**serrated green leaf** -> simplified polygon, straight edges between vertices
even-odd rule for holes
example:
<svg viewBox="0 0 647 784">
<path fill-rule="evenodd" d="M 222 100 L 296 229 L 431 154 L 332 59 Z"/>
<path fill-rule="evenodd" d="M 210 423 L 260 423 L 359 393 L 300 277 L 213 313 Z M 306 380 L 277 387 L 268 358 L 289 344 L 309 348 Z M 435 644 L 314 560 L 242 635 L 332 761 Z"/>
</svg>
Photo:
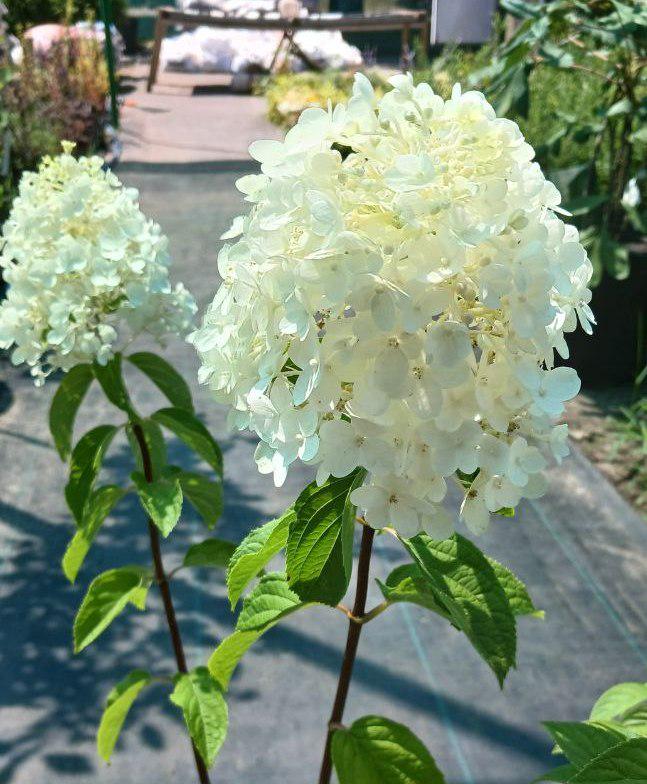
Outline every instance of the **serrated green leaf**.
<svg viewBox="0 0 647 784">
<path fill-rule="evenodd" d="M 475 648 L 492 669 L 502 685 L 508 670 L 515 665 L 516 651 L 516 626 L 514 614 L 509 601 L 493 567 L 482 552 L 468 540 L 456 534 L 450 538 L 440 541 L 433 540 L 424 533 L 402 542 L 429 581 L 429 587 L 436 595 L 439 602 L 448 609 L 453 624 L 464 632 Z"/>
<path fill-rule="evenodd" d="M 88 364 L 79 364 L 72 368 L 63 378 L 52 400 L 49 415 L 49 427 L 57 450 L 62 460 L 66 460 L 70 453 L 75 419 L 80 406 L 94 378 L 92 367 Z"/>
<path fill-rule="evenodd" d="M 267 523 L 251 531 L 234 551 L 229 563 L 227 575 L 228 594 L 232 609 L 234 609 L 243 591 L 248 584 L 269 562 L 287 543 L 289 527 L 296 516 L 293 509 L 289 509 L 282 516 Z"/>
<path fill-rule="evenodd" d="M 378 716 L 366 716 L 357 720 L 347 729 L 336 730 L 333 736 L 331 753 L 340 784 L 418 784 L 443 784 L 445 780 L 425 746 L 406 726 Z"/>
<path fill-rule="evenodd" d="M 494 570 L 496 576 L 503 588 L 510 604 L 513 613 L 517 616 L 522 616 L 529 615 L 536 618 L 543 618 L 545 614 L 543 610 L 538 610 L 535 606 L 524 583 L 509 569 L 490 557 L 486 556 L 487 560 Z"/>
<path fill-rule="evenodd" d="M 208 768 L 212 765 L 226 737 L 228 725 L 228 711 L 221 686 L 211 675 L 207 667 L 198 667 L 188 673 L 180 674 L 176 677 L 174 690 L 170 696 L 171 701 L 182 710 L 187 728 L 197 749 Z"/>
<path fill-rule="evenodd" d="M 151 681 L 151 677 L 148 672 L 141 670 L 134 670 L 127 677 L 114 687 L 108 696 L 105 709 L 103 713 L 97 735 L 97 746 L 99 755 L 104 761 L 109 762 L 123 725 L 129 711 L 138 695 Z"/>
<path fill-rule="evenodd" d="M 236 667 L 243 656 L 251 646 L 266 631 L 275 624 L 269 624 L 261 630 L 255 631 L 236 631 L 224 639 L 215 650 L 209 659 L 208 666 L 210 672 L 225 691 L 228 687 L 230 680 Z"/>
<path fill-rule="evenodd" d="M 167 455 L 165 442 L 161 427 L 155 422 L 150 419 L 139 419 L 137 424 L 141 427 L 151 460 L 153 476 L 155 478 L 159 477 L 167 465 Z M 134 432 L 132 423 L 129 422 L 126 426 L 126 432 L 134 459 L 138 470 L 143 473 L 144 469 L 140 446 Z"/>
<path fill-rule="evenodd" d="M 398 566 L 390 573 L 385 582 L 376 581 L 385 598 L 390 602 L 404 602 L 413 603 L 435 612 L 451 622 L 452 618 L 450 612 L 442 603 L 425 575 L 417 564 L 411 563 Z M 543 612 L 536 610 L 524 584 L 508 569 L 492 559 L 487 558 L 505 592 L 514 615 L 531 615 L 538 618 L 543 618 Z"/>
<path fill-rule="evenodd" d="M 186 497 L 200 515 L 208 529 L 214 528 L 223 511 L 223 489 L 221 481 L 213 481 L 200 474 L 186 471 L 179 471 L 177 477 L 183 492 Z"/>
<path fill-rule="evenodd" d="M 149 484 L 143 474 L 136 471 L 130 475 L 136 487 L 139 498 L 144 509 L 150 518 L 160 531 L 164 537 L 168 536 L 176 526 L 182 513 L 183 496 L 178 477 L 172 475 L 162 476 Z"/>
<path fill-rule="evenodd" d="M 73 631 L 74 651 L 78 653 L 94 641 L 130 603 L 140 610 L 144 609 L 148 589 L 152 579 L 149 571 L 138 566 L 132 566 L 110 570 L 101 574 L 93 580 L 84 598 L 74 621 Z"/>
<path fill-rule="evenodd" d="M 314 601 L 335 606 L 346 593 L 352 572 L 352 554 L 355 525 L 355 508 L 349 501 L 350 493 L 365 479 L 364 469 L 357 469 L 344 478 L 331 478 L 319 488 L 314 482 L 307 486 L 295 502 L 295 519 L 290 525 L 287 546 L 286 569 L 290 585 L 303 601 Z"/>
<path fill-rule="evenodd" d="M 85 507 L 100 469 L 105 454 L 118 428 L 111 425 L 102 425 L 91 430 L 80 439 L 72 452 L 69 479 L 65 489 L 65 497 L 68 505 L 79 525 L 82 523 Z"/>
<path fill-rule="evenodd" d="M 132 404 L 123 379 L 122 370 L 122 360 L 121 356 L 118 352 L 106 365 L 102 365 L 95 361 L 93 364 L 93 372 L 109 401 L 121 410 L 125 412 L 131 417 L 136 417 Z"/>
<path fill-rule="evenodd" d="M 532 781 L 531 784 L 538 784 L 538 782 L 544 782 L 548 781 L 561 783 L 568 782 L 573 775 L 577 772 L 576 766 L 570 765 L 563 765 L 555 767 L 545 774 Z"/>
<path fill-rule="evenodd" d="M 193 412 L 193 403 L 190 388 L 184 379 L 171 364 L 154 353 L 148 352 L 139 352 L 128 356 L 127 360 L 147 376 L 167 398 L 174 407 Z"/>
<path fill-rule="evenodd" d="M 598 699 L 593 707 L 590 716 L 591 720 L 600 721 L 621 720 L 629 714 L 638 709 L 647 706 L 647 683 L 635 682 L 628 682 L 615 685 L 603 693 Z"/>
<path fill-rule="evenodd" d="M 236 544 L 232 542 L 216 538 L 211 538 L 192 545 L 187 552 L 183 561 L 183 566 L 188 567 L 216 567 L 225 568 L 236 548 Z"/>
<path fill-rule="evenodd" d="M 568 780 L 569 784 L 647 784 L 647 738 L 631 738 L 609 749 L 582 768 Z"/>
<path fill-rule="evenodd" d="M 282 618 L 307 605 L 300 598 L 289 586 L 285 574 L 281 573 L 270 573 L 263 576 L 250 594 L 243 601 L 243 605 L 236 626 L 236 631 L 264 630 L 270 623 L 274 623 Z"/>
<path fill-rule="evenodd" d="M 550 733 L 558 748 L 575 767 L 579 769 L 583 767 L 608 749 L 624 741 L 626 737 L 622 733 L 601 724 L 578 722 L 544 722 L 544 725 Z"/>
<path fill-rule="evenodd" d="M 84 514 L 78 529 L 68 546 L 62 560 L 62 566 L 64 574 L 71 583 L 75 582 L 76 578 L 95 537 L 104 521 L 121 498 L 126 494 L 126 490 L 115 485 L 106 485 L 94 491 L 91 495 L 85 507 Z"/>
<path fill-rule="evenodd" d="M 606 691 L 598 700 L 591 711 L 591 720 L 609 722 L 617 729 L 624 732 L 628 731 L 638 735 L 647 736 L 647 684 L 630 682 L 617 685 Z"/>
<path fill-rule="evenodd" d="M 183 409 L 175 407 L 161 409 L 152 415 L 152 419 L 173 433 L 207 462 L 222 478 L 223 464 L 221 450 L 217 443 L 200 420 L 193 414 Z"/>
<path fill-rule="evenodd" d="M 448 611 L 439 601 L 428 580 L 417 565 L 412 563 L 397 567 L 390 573 L 385 582 L 376 581 L 385 598 L 390 602 L 404 602 L 413 603 L 435 612 L 451 621 L 451 617 Z"/>
</svg>

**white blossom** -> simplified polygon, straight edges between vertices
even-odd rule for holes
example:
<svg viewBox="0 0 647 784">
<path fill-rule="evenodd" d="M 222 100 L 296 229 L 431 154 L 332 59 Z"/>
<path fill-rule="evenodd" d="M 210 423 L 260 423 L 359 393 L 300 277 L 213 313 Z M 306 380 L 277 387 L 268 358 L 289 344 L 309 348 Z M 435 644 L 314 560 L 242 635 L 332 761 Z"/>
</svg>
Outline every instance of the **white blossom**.
<svg viewBox="0 0 647 784">
<path fill-rule="evenodd" d="M 442 509 L 449 477 L 457 476 L 464 493 L 461 515 L 472 532 L 484 531 L 492 513 L 544 491 L 543 468 L 567 454 L 565 427 L 552 424 L 580 387 L 576 372 L 568 367 L 555 367 L 555 353 L 568 357 L 564 334 L 593 323 L 588 285 L 593 270 L 576 231 L 558 218 L 559 192 L 547 182 L 516 124 L 498 117 L 481 93 L 455 91 L 445 102 L 426 84 L 414 85 L 411 76 L 394 76 L 391 91 L 378 101 L 365 77 L 358 75 L 349 105 L 306 110 L 283 142 L 256 142 L 250 151 L 263 171 L 237 182 L 252 210 L 235 220 L 218 258 L 223 283 L 192 339 L 201 357 L 200 377 L 220 402 L 231 405 L 230 423 L 258 434 L 257 464 L 280 484 L 294 459 L 317 465 L 317 481 L 343 476 L 360 466 L 368 470 L 368 482 L 351 496 L 373 527 L 393 526 L 407 537 L 423 529 L 440 538 L 451 533 L 451 520 Z"/>
<path fill-rule="evenodd" d="M 181 283 L 172 288 L 168 275 L 169 264 L 168 242 L 158 226 L 140 211 L 135 190 L 123 187 L 115 175 L 102 169 L 103 161 L 97 157 L 75 158 L 72 154 L 73 145 L 65 143 L 63 155 L 45 158 L 38 171 L 25 173 L 0 241 L 0 263 L 8 287 L 7 296 L 0 306 L 0 348 L 13 348 L 11 357 L 14 364 L 28 363 L 37 384 L 42 384 L 47 375 L 58 369 L 68 370 L 77 363 L 94 360 L 104 365 L 118 348 L 140 333 L 148 333 L 160 342 L 170 334 L 184 335 L 190 330 L 196 307 L 193 297 Z"/>
<path fill-rule="evenodd" d="M 622 205 L 629 210 L 640 205 L 641 201 L 641 197 L 636 178 L 633 178 L 628 181 L 621 198 Z"/>
</svg>

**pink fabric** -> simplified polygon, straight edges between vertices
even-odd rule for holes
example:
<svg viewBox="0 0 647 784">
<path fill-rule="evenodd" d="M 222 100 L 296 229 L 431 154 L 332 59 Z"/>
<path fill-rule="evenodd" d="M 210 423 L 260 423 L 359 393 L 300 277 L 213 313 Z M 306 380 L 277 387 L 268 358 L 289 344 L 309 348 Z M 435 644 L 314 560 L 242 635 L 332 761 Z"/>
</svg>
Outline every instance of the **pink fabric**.
<svg viewBox="0 0 647 784">
<path fill-rule="evenodd" d="M 28 29 L 25 33 L 25 37 L 31 41 L 35 52 L 41 55 L 45 55 L 56 42 L 67 37 L 93 39 L 99 40 L 101 38 L 96 31 L 90 28 L 68 27 L 58 24 L 41 24 Z"/>
</svg>

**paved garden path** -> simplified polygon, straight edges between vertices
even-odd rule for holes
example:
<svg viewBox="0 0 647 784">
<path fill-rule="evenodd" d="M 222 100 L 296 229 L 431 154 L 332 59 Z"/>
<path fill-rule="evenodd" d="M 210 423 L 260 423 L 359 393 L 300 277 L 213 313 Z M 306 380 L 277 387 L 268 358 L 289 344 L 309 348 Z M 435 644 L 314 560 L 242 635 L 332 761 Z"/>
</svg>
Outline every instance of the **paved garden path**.
<svg viewBox="0 0 647 784">
<path fill-rule="evenodd" d="M 647 526 L 578 452 L 559 469 L 551 472 L 551 490 L 543 500 L 524 505 L 517 520 L 497 522 L 479 544 L 524 578 L 547 619 L 520 621 L 518 669 L 509 675 L 504 691 L 460 634 L 417 607 L 397 606 L 365 629 L 346 716 L 350 720 L 371 711 L 408 723 L 429 746 L 451 784 L 527 784 L 551 764 L 550 743 L 539 723 L 545 719 L 583 719 L 601 691 L 619 680 L 647 678 L 647 634 L 645 588 L 647 584 Z M 38 391 L 23 372 L 4 369 L 15 400 L 0 422 L 0 784 L 190 784 L 194 779 L 184 730 L 162 687 L 151 688 L 134 710 L 111 767 L 99 764 L 93 748 L 100 704 L 115 681 L 133 668 L 148 665 L 162 671 L 172 669 L 168 639 L 155 595 L 146 614 L 129 612 L 81 656 L 71 657 L 70 624 L 90 577 L 111 566 L 148 560 L 146 531 L 135 499 L 123 504 L 96 544 L 75 588 L 65 582 L 58 564 L 73 527 L 63 502 L 64 470 L 52 448 L 44 422 L 55 384 Z M 233 186 L 236 178 L 255 169 L 244 151 L 250 136 L 276 133 L 262 119 L 262 104 L 248 97 L 171 95 L 162 84 L 152 96 L 133 95 L 124 115 L 126 154 L 119 176 L 140 190 L 144 210 L 159 220 L 170 238 L 177 274 L 205 305 L 218 283 L 215 261 L 219 235 L 242 206 Z M 312 609 L 296 615 L 267 634 L 245 660 L 233 682 L 230 700 L 231 729 L 212 779 L 215 784 L 314 784 L 346 629 L 341 615 L 322 609 Z M 176 342 L 168 351 L 194 387 L 198 409 L 222 443 L 226 462 L 226 507 L 219 534 L 236 539 L 283 509 L 309 478 L 308 470 L 296 468 L 280 492 L 254 470 L 253 439 L 226 433 L 223 412 L 195 382 L 197 362 L 192 350 Z M 201 571 L 174 583 L 180 619 L 192 664 L 202 663 L 232 624 L 221 576 Z M 167 564 L 175 564 L 188 543 L 204 535 L 198 522 L 188 514 L 178 533 L 164 547 Z M 403 556 L 394 542 L 379 541 L 372 576 L 383 578 Z M 91 395 L 78 426 L 80 430 L 113 415 L 96 392 Z M 120 441 L 108 456 L 107 475 L 115 478 L 128 469 L 126 446 Z M 170 143 L 181 115 L 192 157 L 177 159 Z M 149 410 L 163 402 L 143 383 L 135 395 L 138 406 Z M 208 133 L 204 118 L 214 123 L 214 144 L 199 158 L 193 140 Z M 130 140 L 139 112 L 159 118 L 155 123 L 139 123 L 141 161 Z M 146 135 L 155 133 L 159 160 L 150 161 Z M 181 447 L 172 445 L 178 460 L 185 458 Z"/>
</svg>

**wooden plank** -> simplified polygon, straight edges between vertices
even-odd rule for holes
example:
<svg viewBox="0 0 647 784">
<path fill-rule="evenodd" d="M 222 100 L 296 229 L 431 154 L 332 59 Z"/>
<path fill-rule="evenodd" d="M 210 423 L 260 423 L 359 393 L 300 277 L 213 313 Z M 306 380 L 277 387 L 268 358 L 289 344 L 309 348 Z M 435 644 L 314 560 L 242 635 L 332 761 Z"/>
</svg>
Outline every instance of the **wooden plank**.
<svg viewBox="0 0 647 784">
<path fill-rule="evenodd" d="M 398 30 L 402 32 L 403 55 L 408 46 L 411 29 L 420 30 L 425 36 L 429 28 L 429 17 L 427 12 L 402 9 L 397 12 L 371 15 L 356 14 L 348 15 L 337 14 L 311 15 L 290 20 L 279 17 L 264 17 L 252 18 L 181 12 L 171 7 L 158 8 L 155 30 L 155 38 L 147 88 L 150 93 L 157 79 L 161 43 L 167 28 L 175 24 L 188 29 L 203 26 L 215 28 L 281 31 L 291 37 L 300 30 L 337 30 L 341 32 L 372 32 Z"/>
<path fill-rule="evenodd" d="M 288 20 L 277 17 L 271 18 L 266 17 L 252 18 L 185 13 L 172 10 L 164 11 L 169 23 L 190 27 L 203 26 L 225 28 L 274 30 L 284 31 L 291 30 L 326 30 L 359 31 L 399 30 L 406 26 L 417 29 L 423 29 L 427 23 L 426 12 L 417 12 L 374 15 L 312 15 L 307 17 Z"/>
</svg>

